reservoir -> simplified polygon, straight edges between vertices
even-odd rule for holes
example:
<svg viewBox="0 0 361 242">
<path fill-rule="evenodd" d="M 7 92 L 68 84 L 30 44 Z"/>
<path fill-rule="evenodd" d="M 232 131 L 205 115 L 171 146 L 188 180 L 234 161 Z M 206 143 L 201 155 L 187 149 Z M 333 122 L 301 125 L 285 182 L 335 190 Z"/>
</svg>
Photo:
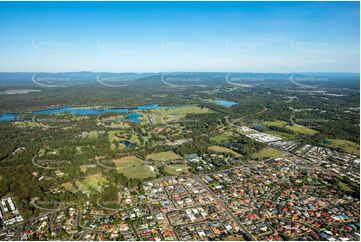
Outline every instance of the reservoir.
<svg viewBox="0 0 361 242">
<path fill-rule="evenodd" d="M 0 114 L 0 121 L 11 121 L 18 120 L 16 116 L 16 114 L 10 113 L 6 113 L 4 114 Z"/>
<path fill-rule="evenodd" d="M 234 105 L 237 105 L 238 103 L 231 101 L 229 101 L 221 99 L 217 99 L 216 101 L 215 99 L 215 103 L 224 107 L 228 108 Z"/>
<path fill-rule="evenodd" d="M 138 123 L 141 121 L 142 114 L 130 112 L 128 108 L 109 108 L 99 109 L 88 107 L 61 107 L 57 108 L 50 108 L 39 110 L 34 111 L 29 114 L 37 114 L 50 115 L 58 113 L 69 113 L 77 115 L 97 115 L 107 113 L 128 113 L 128 117 L 122 118 L 122 120 Z M 12 121 L 21 120 L 17 118 L 18 114 L 10 113 L 0 114 L 0 121 Z M 140 111 L 152 109 L 163 108 L 157 104 L 151 104 L 149 105 L 145 105 L 139 106 L 133 110 L 138 110 Z"/>
</svg>

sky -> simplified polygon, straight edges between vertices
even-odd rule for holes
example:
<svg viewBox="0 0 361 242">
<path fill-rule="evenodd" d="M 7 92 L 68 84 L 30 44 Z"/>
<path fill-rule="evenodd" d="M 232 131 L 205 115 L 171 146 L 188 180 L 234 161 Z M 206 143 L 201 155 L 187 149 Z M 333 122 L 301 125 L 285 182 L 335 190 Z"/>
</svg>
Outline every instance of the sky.
<svg viewBox="0 0 361 242">
<path fill-rule="evenodd" d="M 0 72 L 56 72 L 79 71 L 114 72 L 161 72 L 182 71 L 237 72 L 359 72 L 360 64 L 360 9 L 359 2 L 0 2 Z"/>
</svg>

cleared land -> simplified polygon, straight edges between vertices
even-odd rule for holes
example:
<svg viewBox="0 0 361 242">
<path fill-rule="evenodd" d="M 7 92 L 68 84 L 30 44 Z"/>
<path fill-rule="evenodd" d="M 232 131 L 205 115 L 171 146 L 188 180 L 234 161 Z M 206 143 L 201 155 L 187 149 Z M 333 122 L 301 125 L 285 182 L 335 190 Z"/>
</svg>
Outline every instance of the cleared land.
<svg viewBox="0 0 361 242">
<path fill-rule="evenodd" d="M 116 145 L 114 142 L 118 142 L 122 140 L 127 140 L 131 143 L 133 144 L 140 145 L 140 143 L 139 139 L 137 135 L 134 131 L 127 132 L 121 131 L 108 131 L 108 137 L 109 141 L 111 144 L 111 149 L 113 150 L 117 147 L 121 148 L 119 149 L 124 149 L 125 147 L 125 145 L 121 144 L 122 143 Z"/>
<path fill-rule="evenodd" d="M 124 175 L 128 177 L 128 178 L 132 178 L 143 179 L 151 177 L 155 177 L 157 175 L 153 172 L 152 172 L 150 167 L 148 166 L 143 166 L 145 165 L 141 166 L 130 167 L 124 170 Z"/>
<path fill-rule="evenodd" d="M 273 121 L 266 121 L 262 122 L 263 125 L 268 126 L 283 127 L 287 125 L 288 123 L 288 122 L 280 120 L 277 120 Z"/>
<path fill-rule="evenodd" d="M 301 125 L 294 125 L 292 126 L 287 126 L 285 127 L 295 132 L 301 134 L 310 135 L 314 135 L 319 132 L 313 129 L 311 129 Z"/>
<path fill-rule="evenodd" d="M 270 127 L 274 127 L 285 128 L 290 130 L 294 132 L 299 134 L 310 135 L 314 135 L 318 133 L 319 132 L 315 130 L 301 125 L 296 124 L 292 125 L 288 125 L 288 122 L 280 120 L 276 120 L 274 121 L 265 121 L 261 123 L 264 125 Z"/>
<path fill-rule="evenodd" d="M 78 179 L 76 182 L 76 186 L 78 187 L 78 191 L 86 192 L 87 193 L 99 191 L 104 184 L 106 183 L 106 178 L 100 173 L 96 173 L 98 174 L 94 174 L 87 176 L 80 181 Z"/>
<path fill-rule="evenodd" d="M 228 148 L 215 145 L 213 146 L 208 147 L 209 150 L 219 153 L 226 153 L 231 154 L 235 157 L 237 158 L 242 156 L 238 153 Z"/>
<path fill-rule="evenodd" d="M 185 117 L 186 117 L 187 114 L 194 114 L 207 113 L 211 111 L 207 108 L 202 108 L 196 105 L 187 105 L 183 106 L 175 107 L 163 108 L 153 109 L 147 112 L 151 113 L 153 123 L 174 122 L 178 121 Z M 147 119 L 145 119 L 149 122 L 151 120 Z"/>
<path fill-rule="evenodd" d="M 234 134 L 230 132 L 224 132 L 219 134 L 218 134 L 212 137 L 211 140 L 216 142 L 219 143 L 224 143 L 228 141 L 232 140 L 232 139 L 234 136 Z"/>
<path fill-rule="evenodd" d="M 331 143 L 325 146 L 327 146 L 333 148 L 340 149 L 345 152 L 349 153 L 360 156 L 360 146 L 356 143 L 351 141 L 339 139 L 328 139 Z"/>
<path fill-rule="evenodd" d="M 275 158 L 281 156 L 283 153 L 281 151 L 274 149 L 270 147 L 269 147 L 261 149 L 259 152 L 253 154 L 252 157 L 252 158 L 256 159 L 267 158 Z"/>
<path fill-rule="evenodd" d="M 184 164 L 176 164 L 174 165 L 169 165 L 165 166 L 164 171 L 168 174 L 174 176 L 182 175 L 184 174 L 188 174 L 189 172 L 189 166 L 188 166 Z"/>
<path fill-rule="evenodd" d="M 143 161 L 140 159 L 134 156 L 130 156 L 119 159 L 113 160 L 118 172 L 122 173 L 129 178 L 135 178 L 144 179 L 150 177 L 155 177 L 155 173 L 151 171 L 149 166 L 145 166 Z"/>
<path fill-rule="evenodd" d="M 171 151 L 169 151 L 165 152 L 153 153 L 146 156 L 146 159 L 150 160 L 159 161 L 173 160 L 177 160 L 182 159 L 182 157 L 175 153 Z"/>
</svg>

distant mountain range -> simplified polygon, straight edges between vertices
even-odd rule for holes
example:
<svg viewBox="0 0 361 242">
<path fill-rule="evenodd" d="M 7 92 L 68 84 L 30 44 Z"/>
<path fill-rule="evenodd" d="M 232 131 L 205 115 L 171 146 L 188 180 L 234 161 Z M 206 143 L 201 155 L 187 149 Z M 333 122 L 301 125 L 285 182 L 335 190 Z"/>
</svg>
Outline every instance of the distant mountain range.
<svg viewBox="0 0 361 242">
<path fill-rule="evenodd" d="M 241 85 L 246 86 L 261 85 L 282 85 L 286 84 L 303 86 L 312 85 L 349 88 L 358 89 L 360 84 L 360 73 L 310 73 L 306 72 L 300 73 L 242 73 L 234 72 L 230 73 L 212 72 L 183 72 L 151 73 L 135 73 L 127 72 L 123 73 L 105 72 L 95 72 L 81 71 L 79 72 L 62 72 L 58 73 L 42 72 L 37 73 L 33 72 L 0 72 L 0 87 L 4 88 L 8 86 L 31 86 L 36 85 L 39 87 L 68 86 L 94 84 L 101 83 L 105 85 L 146 85 L 150 83 L 153 85 L 159 83 L 160 85 L 165 84 L 182 86 L 182 84 L 213 85 Z"/>
</svg>

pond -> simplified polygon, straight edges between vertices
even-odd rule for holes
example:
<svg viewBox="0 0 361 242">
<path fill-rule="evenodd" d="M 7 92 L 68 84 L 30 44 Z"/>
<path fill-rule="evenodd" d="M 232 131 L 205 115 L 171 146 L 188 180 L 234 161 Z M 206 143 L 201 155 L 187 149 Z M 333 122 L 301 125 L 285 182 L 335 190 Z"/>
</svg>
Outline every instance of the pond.
<svg viewBox="0 0 361 242">
<path fill-rule="evenodd" d="M 216 101 L 215 99 L 215 103 L 224 107 L 230 108 L 229 107 L 239 104 L 238 103 L 231 101 L 229 101 L 221 99 L 217 99 Z"/>
<path fill-rule="evenodd" d="M 131 147 L 133 144 L 127 140 L 123 140 L 119 141 L 119 143 L 125 145 L 127 147 Z"/>
<path fill-rule="evenodd" d="M 144 115 L 137 113 L 129 113 L 129 115 L 127 117 L 123 118 L 121 118 L 121 120 L 135 122 L 133 123 L 137 123 L 141 122 L 140 118 Z"/>
</svg>

